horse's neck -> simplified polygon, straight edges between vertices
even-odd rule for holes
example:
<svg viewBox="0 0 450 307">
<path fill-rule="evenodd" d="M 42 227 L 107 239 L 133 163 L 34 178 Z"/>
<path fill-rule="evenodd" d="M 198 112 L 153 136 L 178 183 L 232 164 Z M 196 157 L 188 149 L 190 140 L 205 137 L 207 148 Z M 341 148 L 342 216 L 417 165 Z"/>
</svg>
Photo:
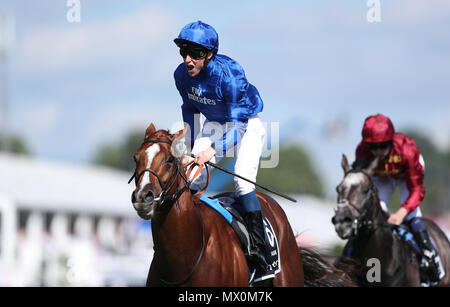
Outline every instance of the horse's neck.
<svg viewBox="0 0 450 307">
<path fill-rule="evenodd" d="M 364 231 L 362 235 L 358 236 L 357 244 L 359 245 L 359 250 L 364 251 L 370 249 L 372 254 L 372 250 L 377 251 L 383 253 L 384 248 L 381 248 L 392 242 L 392 234 L 389 228 L 385 227 L 386 223 L 387 225 L 388 213 L 384 212 L 380 204 L 379 198 L 375 196 L 370 207 L 366 214 L 366 219 L 371 221 L 371 227 L 368 231 Z M 378 245 L 380 245 L 380 248 L 372 248 Z"/>
<path fill-rule="evenodd" d="M 372 201 L 372 204 L 368 213 L 369 215 L 370 213 L 370 219 L 376 227 L 387 223 L 388 216 L 389 216 L 382 208 L 378 196 L 375 196 Z"/>
<path fill-rule="evenodd" d="M 356 242 L 359 246 L 361 251 L 366 250 L 368 246 L 372 246 L 387 239 L 389 241 L 387 237 L 391 235 L 384 226 L 387 222 L 387 215 L 381 207 L 378 197 L 374 197 L 371 201 L 372 202 L 366 214 L 365 219 L 371 222 L 370 228 L 365 227 L 357 238 Z"/>
<path fill-rule="evenodd" d="M 195 206 L 190 192 L 188 188 L 172 205 L 166 204 L 167 208 L 159 212 L 152 221 L 152 230 L 155 252 L 164 252 L 166 257 L 170 258 L 169 253 L 175 253 L 173 257 L 181 257 L 180 252 L 187 250 L 195 249 L 197 245 L 201 248 L 202 228 L 198 210 Z M 182 188 L 183 184 L 179 184 L 178 189 Z"/>
</svg>

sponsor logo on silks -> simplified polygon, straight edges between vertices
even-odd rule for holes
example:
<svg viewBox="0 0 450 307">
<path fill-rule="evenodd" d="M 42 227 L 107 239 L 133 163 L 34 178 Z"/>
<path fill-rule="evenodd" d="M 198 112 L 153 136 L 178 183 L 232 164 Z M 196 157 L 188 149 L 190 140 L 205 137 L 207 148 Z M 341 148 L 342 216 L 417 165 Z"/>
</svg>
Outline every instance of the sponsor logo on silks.
<svg viewBox="0 0 450 307">
<path fill-rule="evenodd" d="M 201 97 L 203 90 L 198 88 L 192 87 L 191 89 L 192 93 L 188 93 L 188 98 L 191 100 L 193 100 L 200 103 L 210 105 L 216 105 L 216 101 L 212 99 L 209 99 L 205 97 Z"/>
<path fill-rule="evenodd" d="M 384 170 L 377 170 L 377 175 L 382 176 L 386 176 L 397 175 L 401 172 L 400 165 L 399 165 L 402 161 L 402 157 L 398 155 L 391 155 L 384 165 Z"/>
</svg>

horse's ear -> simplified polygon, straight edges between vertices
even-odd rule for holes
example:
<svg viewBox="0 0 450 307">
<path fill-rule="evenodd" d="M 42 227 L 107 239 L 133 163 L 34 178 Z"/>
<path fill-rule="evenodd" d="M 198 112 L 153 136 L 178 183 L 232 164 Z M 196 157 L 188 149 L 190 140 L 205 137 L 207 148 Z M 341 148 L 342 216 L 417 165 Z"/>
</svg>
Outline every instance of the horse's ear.
<svg viewBox="0 0 450 307">
<path fill-rule="evenodd" d="M 171 150 L 172 155 L 178 158 L 182 158 L 183 154 L 184 154 L 186 149 L 184 145 L 181 141 L 185 136 L 188 130 L 188 126 L 186 124 L 185 128 L 172 135 L 171 136 L 172 143 Z"/>
<path fill-rule="evenodd" d="M 373 177 L 378 166 L 380 159 L 380 158 L 381 157 L 377 156 L 364 171 L 370 176 Z"/>
<path fill-rule="evenodd" d="M 152 134 L 156 132 L 156 129 L 153 123 L 152 123 L 147 127 L 144 139 L 148 139 Z"/>
<path fill-rule="evenodd" d="M 347 158 L 345 154 L 342 155 L 341 165 L 342 169 L 343 169 L 345 174 L 349 172 L 351 169 Z"/>
<path fill-rule="evenodd" d="M 178 141 L 183 138 L 184 138 L 188 130 L 188 125 L 186 125 L 184 129 L 180 130 L 176 133 L 171 136 L 172 140 L 172 142 L 174 142 L 178 140 Z"/>
</svg>

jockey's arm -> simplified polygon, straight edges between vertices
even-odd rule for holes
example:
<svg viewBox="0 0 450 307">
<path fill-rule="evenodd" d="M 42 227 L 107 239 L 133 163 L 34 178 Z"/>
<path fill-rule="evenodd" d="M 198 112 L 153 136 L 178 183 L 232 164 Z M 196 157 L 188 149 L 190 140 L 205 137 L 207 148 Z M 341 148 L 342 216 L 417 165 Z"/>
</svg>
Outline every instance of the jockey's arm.
<svg viewBox="0 0 450 307">
<path fill-rule="evenodd" d="M 410 150 L 407 154 L 405 154 L 406 163 L 405 178 L 408 190 L 411 192 L 405 202 L 400 206 L 405 208 L 409 213 L 414 210 L 420 205 L 423 200 L 425 196 L 425 189 L 423 181 L 424 179 L 424 170 L 423 166 L 420 162 L 420 150 L 416 147 Z"/>
<path fill-rule="evenodd" d="M 243 73 L 239 71 L 236 76 L 232 76 L 228 75 L 223 77 L 220 87 L 220 92 L 223 100 L 227 107 L 227 113 L 223 115 L 225 122 L 222 126 L 223 134 L 218 138 L 203 140 L 199 140 L 199 142 L 211 142 L 206 146 L 200 146 L 207 149 L 195 154 L 197 163 L 200 162 L 207 162 L 217 153 L 225 155 L 228 150 L 236 146 L 240 141 L 246 129 L 249 109 L 246 104 L 247 100 L 247 91 L 249 84 Z"/>
</svg>

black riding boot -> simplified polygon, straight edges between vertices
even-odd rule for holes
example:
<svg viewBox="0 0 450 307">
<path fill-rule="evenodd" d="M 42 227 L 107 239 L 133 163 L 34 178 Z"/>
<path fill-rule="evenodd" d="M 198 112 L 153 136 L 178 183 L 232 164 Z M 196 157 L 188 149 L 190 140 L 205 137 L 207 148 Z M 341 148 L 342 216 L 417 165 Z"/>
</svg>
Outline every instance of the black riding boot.
<svg viewBox="0 0 450 307">
<path fill-rule="evenodd" d="M 250 254 L 246 255 L 248 261 L 254 265 L 257 272 L 262 274 L 266 272 L 268 265 L 265 258 L 265 251 L 266 247 L 265 242 L 265 237 L 263 224 L 262 215 L 261 211 L 253 211 L 251 212 L 247 212 L 245 216 L 245 221 L 247 225 L 249 233 L 250 241 Z"/>
<path fill-rule="evenodd" d="M 440 278 L 440 271 L 439 264 L 437 260 L 437 251 L 430 239 L 429 235 L 427 230 L 421 230 L 415 234 L 419 245 L 422 251 L 422 257 L 420 265 L 421 270 L 426 273 L 429 279 L 431 285 L 435 285 L 439 282 Z"/>
</svg>

